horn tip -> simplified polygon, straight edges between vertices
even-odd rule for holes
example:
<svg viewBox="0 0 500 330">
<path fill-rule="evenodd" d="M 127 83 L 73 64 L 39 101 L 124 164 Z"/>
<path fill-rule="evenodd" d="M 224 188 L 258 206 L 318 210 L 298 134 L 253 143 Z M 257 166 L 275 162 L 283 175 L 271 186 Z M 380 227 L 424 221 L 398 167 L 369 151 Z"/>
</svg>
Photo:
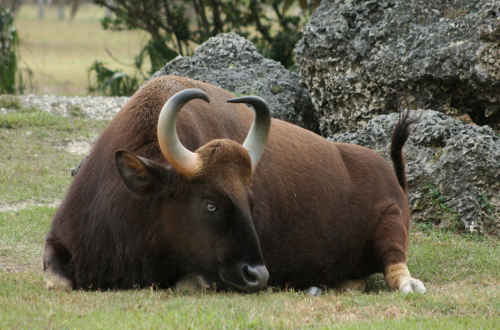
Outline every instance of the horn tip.
<svg viewBox="0 0 500 330">
<path fill-rule="evenodd" d="M 229 99 L 225 102 L 232 103 L 245 103 L 252 104 L 257 102 L 258 103 L 263 103 L 267 105 L 267 104 L 264 99 L 256 95 L 247 95 L 245 96 L 237 97 Z"/>
<path fill-rule="evenodd" d="M 199 98 L 207 102 L 208 103 L 210 103 L 210 99 L 207 93 L 201 90 L 196 90 L 200 92 L 201 92 Z"/>
<path fill-rule="evenodd" d="M 196 99 L 200 99 L 205 101 L 208 103 L 210 103 L 210 99 L 207 93 L 204 91 L 200 89 L 194 88 L 191 88 L 183 90 L 180 92 L 176 94 L 183 94 L 188 97 L 189 97 L 189 100 Z"/>
<path fill-rule="evenodd" d="M 203 97 L 200 99 L 202 99 L 208 103 L 210 103 L 210 99 L 208 95 L 205 93 L 204 93 Z"/>
</svg>

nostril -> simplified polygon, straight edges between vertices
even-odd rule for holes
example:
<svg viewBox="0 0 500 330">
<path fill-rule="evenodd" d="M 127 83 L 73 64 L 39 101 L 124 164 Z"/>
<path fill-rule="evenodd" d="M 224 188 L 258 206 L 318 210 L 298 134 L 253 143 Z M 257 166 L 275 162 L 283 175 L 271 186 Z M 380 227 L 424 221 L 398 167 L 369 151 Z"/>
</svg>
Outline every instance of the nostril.
<svg viewBox="0 0 500 330">
<path fill-rule="evenodd" d="M 246 282 L 253 282 L 257 281 L 257 277 L 258 275 L 255 271 L 254 269 L 250 268 L 250 266 L 246 265 L 245 264 L 242 268 L 242 272 Z"/>
<path fill-rule="evenodd" d="M 259 266 L 253 267 L 246 264 L 241 267 L 242 274 L 246 284 L 247 291 L 258 291 L 263 289 L 267 286 L 267 282 L 269 277 L 269 274 L 265 266 Z"/>
</svg>

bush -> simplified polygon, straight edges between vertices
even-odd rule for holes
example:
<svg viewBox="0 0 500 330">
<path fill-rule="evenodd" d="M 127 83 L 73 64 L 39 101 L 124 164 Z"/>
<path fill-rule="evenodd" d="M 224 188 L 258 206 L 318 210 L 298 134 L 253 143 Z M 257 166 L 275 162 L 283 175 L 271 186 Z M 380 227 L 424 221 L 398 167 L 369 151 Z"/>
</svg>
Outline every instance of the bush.
<svg viewBox="0 0 500 330">
<path fill-rule="evenodd" d="M 102 20 L 103 28 L 116 31 L 129 30 L 143 30 L 149 33 L 155 48 L 163 51 L 154 53 L 160 57 L 158 63 L 151 57 L 152 68 L 151 73 L 161 69 L 167 62 L 176 57 L 177 53 L 183 56 L 192 54 L 194 47 L 221 33 L 234 32 L 243 37 L 250 39 L 264 56 L 280 62 L 289 69 L 293 69 L 296 65 L 294 55 L 294 47 L 301 37 L 301 30 L 321 1 L 317 0 L 204 0 L 188 1 L 128 0 L 94 0 L 94 3 L 107 8 L 115 15 Z"/>
<path fill-rule="evenodd" d="M 16 81 L 17 65 L 19 49 L 19 43 L 17 31 L 13 25 L 13 16 L 9 9 L 0 7 L 0 93 L 14 94 L 16 91 Z"/>
<path fill-rule="evenodd" d="M 114 71 L 104 66 L 104 64 L 100 61 L 96 60 L 92 66 L 88 69 L 89 87 L 89 93 L 97 93 L 98 95 L 109 96 L 128 96 L 134 93 L 140 85 L 139 81 L 136 76 L 131 77 L 120 71 Z M 95 75 L 95 79 L 91 78 Z"/>
<path fill-rule="evenodd" d="M 17 32 L 13 24 L 14 20 L 14 14 L 7 8 L 0 6 L 0 94 L 15 94 L 17 93 L 22 94 L 25 90 L 26 87 L 33 89 L 33 73 L 29 67 L 19 68 L 20 55 L 19 52 L 19 40 Z"/>
<path fill-rule="evenodd" d="M 114 95 L 108 87 L 111 81 L 107 78 L 105 80 L 98 78 L 103 74 L 110 77 L 116 74 L 120 81 L 127 79 L 134 82 L 139 75 L 145 78 L 147 74 L 142 69 L 143 59 L 148 56 L 151 63 L 150 75 L 161 69 L 164 65 L 178 56 L 192 55 L 195 46 L 201 44 L 210 38 L 221 33 L 234 32 L 252 41 L 263 56 L 280 62 L 288 69 L 293 71 L 297 69 L 294 53 L 294 47 L 301 37 L 301 30 L 322 0 L 236 0 L 208 0 L 182 1 L 132 0 L 92 0 L 97 4 L 110 10 L 114 15 L 104 18 L 101 22 L 104 29 L 116 31 L 129 30 L 144 30 L 150 34 L 150 40 L 136 58 L 134 65 L 136 72 L 133 78 L 95 63 L 88 71 L 97 75 L 94 85 L 89 84 L 89 92 L 98 92 L 105 95 Z"/>
</svg>

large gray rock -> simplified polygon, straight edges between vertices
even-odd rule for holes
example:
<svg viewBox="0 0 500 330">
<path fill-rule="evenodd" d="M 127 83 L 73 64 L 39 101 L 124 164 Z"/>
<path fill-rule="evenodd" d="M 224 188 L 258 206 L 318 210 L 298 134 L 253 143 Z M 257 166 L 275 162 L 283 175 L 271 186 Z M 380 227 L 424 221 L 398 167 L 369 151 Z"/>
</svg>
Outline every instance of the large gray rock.
<svg viewBox="0 0 500 330">
<path fill-rule="evenodd" d="M 296 48 L 296 57 L 299 64 L 301 81 L 307 88 L 320 117 L 319 128 L 323 135 L 328 136 L 362 127 L 370 119 L 379 114 L 398 111 L 398 99 L 406 97 L 413 108 L 430 108 L 457 117 L 465 117 L 480 125 L 488 125 L 496 130 L 500 130 L 500 30 L 498 17 L 500 17 L 500 1 L 482 0 L 453 1 L 447 0 L 372 0 L 348 0 L 344 1 L 324 0 L 303 31 L 303 38 Z"/>
<path fill-rule="evenodd" d="M 288 121 L 309 129 L 314 129 L 315 123 L 313 106 L 305 88 L 301 87 L 298 75 L 287 70 L 278 62 L 266 59 L 258 53 L 256 47 L 248 40 L 233 33 L 219 35 L 210 39 L 198 47 L 193 57 L 178 57 L 169 63 L 162 69 L 154 74 L 151 79 L 165 75 L 177 75 L 197 80 L 217 86 L 232 92 L 237 96 L 248 95 L 257 95 L 266 100 L 270 107 L 273 117 Z"/>
<path fill-rule="evenodd" d="M 435 224 L 444 227 L 457 227 L 473 232 L 490 232 L 500 235 L 500 138 L 487 126 L 466 125 L 441 113 L 430 110 L 416 111 L 412 111 L 413 116 L 422 115 L 420 122 L 413 127 L 413 131 L 404 149 L 407 166 L 409 190 L 408 197 L 412 211 L 413 220 L 427 223 L 431 221 Z M 389 115 L 381 115 L 369 121 L 366 126 L 354 133 L 345 133 L 329 139 L 334 141 L 358 144 L 375 150 L 390 161 L 388 153 L 392 131 L 398 119 L 398 115 L 394 113 Z"/>
</svg>

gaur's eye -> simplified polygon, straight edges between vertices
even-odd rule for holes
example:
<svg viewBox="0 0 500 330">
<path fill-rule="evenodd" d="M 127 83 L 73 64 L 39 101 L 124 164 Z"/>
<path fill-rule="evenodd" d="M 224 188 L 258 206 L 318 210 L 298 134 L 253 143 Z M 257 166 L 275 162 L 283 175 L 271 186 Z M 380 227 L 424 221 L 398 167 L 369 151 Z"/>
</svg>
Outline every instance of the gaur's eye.
<svg viewBox="0 0 500 330">
<path fill-rule="evenodd" d="M 206 207 L 209 212 L 213 212 L 212 213 L 217 211 L 217 207 L 212 203 L 208 203 L 207 202 Z"/>
</svg>

